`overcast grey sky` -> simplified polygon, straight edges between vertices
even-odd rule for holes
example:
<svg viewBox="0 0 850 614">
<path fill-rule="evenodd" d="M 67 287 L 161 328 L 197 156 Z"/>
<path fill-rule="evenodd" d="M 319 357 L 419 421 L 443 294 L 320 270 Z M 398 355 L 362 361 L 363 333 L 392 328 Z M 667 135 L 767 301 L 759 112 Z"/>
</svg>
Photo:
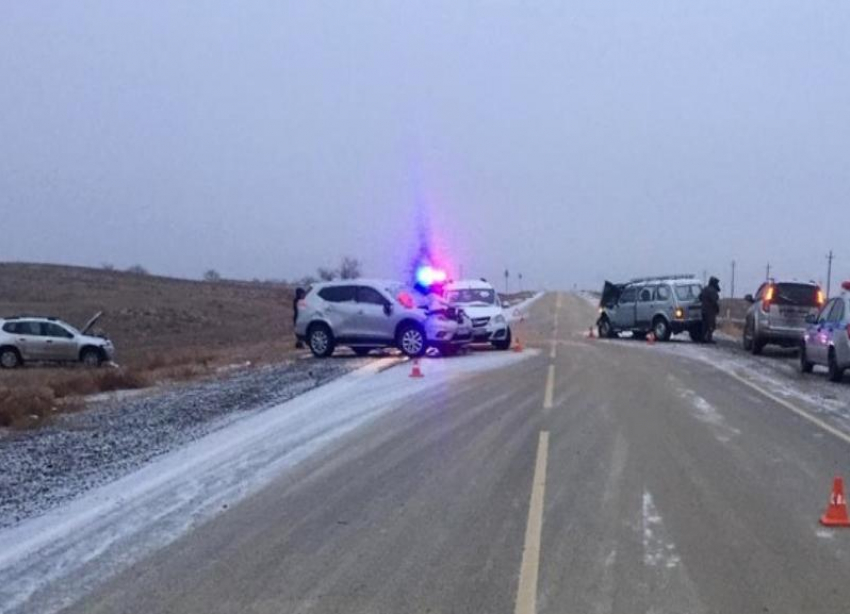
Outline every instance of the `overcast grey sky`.
<svg viewBox="0 0 850 614">
<path fill-rule="evenodd" d="M 194 277 L 211 267 L 236 277 L 298 277 L 348 254 L 359 256 L 373 275 L 400 275 L 420 224 L 427 223 L 446 258 L 468 274 L 496 276 L 507 266 L 534 284 L 562 288 L 643 274 L 709 270 L 728 282 L 730 260 L 737 259 L 742 278 L 737 289 L 752 290 L 769 259 L 778 275 L 824 279 L 828 248 L 837 250 L 837 277 L 850 277 L 850 3 L 835 0 L 643 0 L 359 2 L 76 1 L 3 0 L 0 15 L 0 259 L 128 266 L 139 262 L 154 272 Z"/>
</svg>

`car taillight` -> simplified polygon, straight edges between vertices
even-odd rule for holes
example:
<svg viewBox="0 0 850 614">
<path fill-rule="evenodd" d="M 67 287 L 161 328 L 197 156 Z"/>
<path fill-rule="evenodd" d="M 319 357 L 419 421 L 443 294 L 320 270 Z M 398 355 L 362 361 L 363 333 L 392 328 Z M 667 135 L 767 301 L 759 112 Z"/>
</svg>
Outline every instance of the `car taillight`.
<svg viewBox="0 0 850 614">
<path fill-rule="evenodd" d="M 762 309 L 764 313 L 768 313 L 770 309 L 770 304 L 774 297 L 774 286 L 769 286 L 765 294 L 764 298 L 762 302 Z"/>
<path fill-rule="evenodd" d="M 818 307 L 823 307 L 825 303 L 825 296 L 822 290 L 819 288 L 817 291 L 817 299 L 816 297 Z"/>
</svg>

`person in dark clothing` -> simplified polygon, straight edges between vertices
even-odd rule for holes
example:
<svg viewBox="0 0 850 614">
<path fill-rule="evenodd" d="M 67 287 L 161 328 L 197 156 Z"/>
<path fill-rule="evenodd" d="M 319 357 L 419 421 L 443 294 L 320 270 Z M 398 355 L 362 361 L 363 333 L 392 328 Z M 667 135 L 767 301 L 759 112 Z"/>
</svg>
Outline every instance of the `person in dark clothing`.
<svg viewBox="0 0 850 614">
<path fill-rule="evenodd" d="M 298 315 L 299 309 L 299 303 L 305 298 L 306 294 L 305 290 L 300 287 L 296 289 L 295 294 L 293 301 L 293 328 L 297 322 Z M 304 345 L 302 341 L 296 338 L 296 349 L 303 349 Z"/>
<path fill-rule="evenodd" d="M 713 334 L 716 327 L 717 317 L 720 311 L 719 299 L 720 297 L 720 284 L 717 278 L 712 276 L 707 284 L 700 293 L 699 298 L 701 305 L 703 329 L 703 341 L 707 343 L 714 343 L 713 338 Z"/>
</svg>

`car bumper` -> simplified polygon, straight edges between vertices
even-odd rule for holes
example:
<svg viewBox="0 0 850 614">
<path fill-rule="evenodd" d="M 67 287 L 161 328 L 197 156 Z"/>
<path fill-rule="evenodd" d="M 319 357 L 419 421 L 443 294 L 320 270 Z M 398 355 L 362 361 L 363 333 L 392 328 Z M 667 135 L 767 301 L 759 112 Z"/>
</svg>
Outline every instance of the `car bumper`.
<svg viewBox="0 0 850 614">
<path fill-rule="evenodd" d="M 507 339 L 508 333 L 508 325 L 500 325 L 498 326 L 490 326 L 482 328 L 473 329 L 472 335 L 474 343 L 488 343 Z"/>
</svg>

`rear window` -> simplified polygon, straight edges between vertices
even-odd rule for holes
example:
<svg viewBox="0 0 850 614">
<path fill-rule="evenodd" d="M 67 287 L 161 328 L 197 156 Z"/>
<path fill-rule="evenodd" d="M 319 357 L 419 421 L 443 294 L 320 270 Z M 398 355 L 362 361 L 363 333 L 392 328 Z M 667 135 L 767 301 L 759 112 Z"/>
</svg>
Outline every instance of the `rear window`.
<svg viewBox="0 0 850 614">
<path fill-rule="evenodd" d="M 775 285 L 774 297 L 772 302 L 777 305 L 786 305 L 812 307 L 818 306 L 818 287 L 810 284 L 779 283 Z"/>
<path fill-rule="evenodd" d="M 329 302 L 334 302 L 336 303 L 343 302 L 355 301 L 355 286 L 329 286 L 321 289 L 318 293 L 321 298 Z"/>
</svg>

